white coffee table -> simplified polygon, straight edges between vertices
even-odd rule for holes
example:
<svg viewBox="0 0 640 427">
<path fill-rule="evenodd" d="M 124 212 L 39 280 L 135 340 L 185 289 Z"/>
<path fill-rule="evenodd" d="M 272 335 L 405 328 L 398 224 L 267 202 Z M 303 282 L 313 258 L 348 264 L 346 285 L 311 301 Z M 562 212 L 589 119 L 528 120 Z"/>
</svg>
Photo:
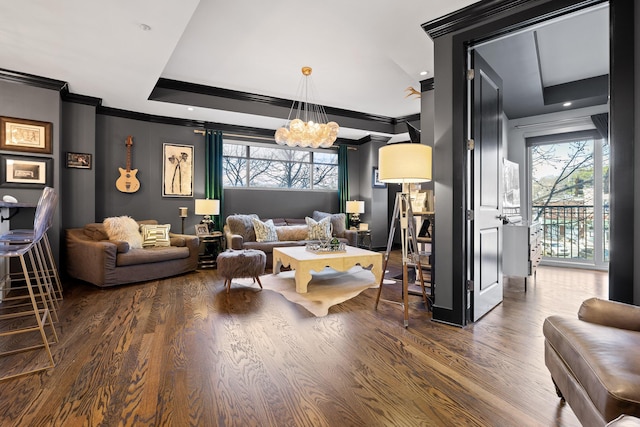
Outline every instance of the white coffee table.
<svg viewBox="0 0 640 427">
<path fill-rule="evenodd" d="M 344 272 L 357 265 L 359 265 L 366 269 L 370 269 L 374 276 L 377 284 L 380 282 L 382 275 L 382 254 L 360 248 L 346 246 L 346 252 L 316 254 L 307 250 L 304 246 L 297 246 L 293 247 L 282 247 L 273 249 L 273 274 L 279 274 L 282 266 L 289 267 L 295 270 L 296 293 L 306 293 L 308 284 L 312 277 L 312 272 L 320 272 L 326 267 L 330 267 L 337 271 Z"/>
</svg>

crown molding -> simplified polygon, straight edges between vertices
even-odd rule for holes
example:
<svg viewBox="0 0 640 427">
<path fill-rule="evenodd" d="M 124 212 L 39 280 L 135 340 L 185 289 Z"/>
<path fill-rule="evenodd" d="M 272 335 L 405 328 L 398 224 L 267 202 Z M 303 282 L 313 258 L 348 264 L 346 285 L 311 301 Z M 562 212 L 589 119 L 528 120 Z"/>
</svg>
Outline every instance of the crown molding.
<svg viewBox="0 0 640 427">
<path fill-rule="evenodd" d="M 68 86 L 65 86 L 60 92 L 61 97 L 63 101 L 92 106 L 95 107 L 101 106 L 102 102 L 101 98 L 94 97 L 72 93 L 68 91 Z"/>
<path fill-rule="evenodd" d="M 26 73 L 17 72 L 5 69 L 0 69 L 0 80 L 42 88 L 51 90 L 60 91 L 64 89 L 67 85 L 67 83 L 63 81 L 47 78 Z"/>
<path fill-rule="evenodd" d="M 162 99 L 157 99 L 156 93 L 160 92 L 162 89 L 181 92 L 186 92 L 220 98 L 224 98 L 238 101 L 253 102 L 289 109 L 295 100 L 292 100 L 265 95 L 239 91 L 175 80 L 163 78 L 159 78 L 149 99 L 154 100 L 162 101 Z M 397 122 L 395 118 L 343 109 L 329 106 L 323 106 L 327 114 L 335 116 L 375 122 L 391 126 L 395 125 Z"/>
</svg>

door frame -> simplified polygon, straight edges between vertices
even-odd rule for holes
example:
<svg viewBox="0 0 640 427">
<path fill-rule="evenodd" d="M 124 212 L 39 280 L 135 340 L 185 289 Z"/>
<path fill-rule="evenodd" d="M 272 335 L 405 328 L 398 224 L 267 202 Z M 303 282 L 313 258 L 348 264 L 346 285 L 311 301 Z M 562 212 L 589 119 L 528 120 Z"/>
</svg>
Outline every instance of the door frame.
<svg viewBox="0 0 640 427">
<path fill-rule="evenodd" d="M 445 76 L 441 87 L 436 76 L 436 111 L 439 99 L 443 108 L 451 108 L 451 113 L 439 127 L 451 130 L 444 138 L 451 136 L 451 170 L 460 172 L 447 176 L 451 181 L 451 206 L 436 206 L 437 214 L 451 217 L 451 230 L 436 230 L 438 239 L 452 239 L 450 258 L 442 267 L 451 269 L 448 273 L 451 283 L 435 283 L 442 288 L 438 295 L 451 294 L 451 301 L 437 301 L 433 308 L 433 320 L 463 326 L 470 321 L 465 309 L 468 305 L 465 280 L 467 268 L 466 220 L 466 174 L 465 170 L 466 148 L 465 140 L 466 82 L 466 46 L 499 36 L 540 22 L 602 3 L 607 0 L 548 0 L 543 3 L 532 0 L 487 0 L 424 24 L 423 28 L 435 42 L 435 53 L 444 52 L 442 57 L 451 62 L 452 77 Z M 612 174 L 611 179 L 611 235 L 609 281 L 609 296 L 612 300 L 633 302 L 634 218 L 634 154 L 634 104 L 634 4 L 626 0 L 610 0 L 610 130 Z M 435 271 L 440 268 L 437 257 Z"/>
</svg>

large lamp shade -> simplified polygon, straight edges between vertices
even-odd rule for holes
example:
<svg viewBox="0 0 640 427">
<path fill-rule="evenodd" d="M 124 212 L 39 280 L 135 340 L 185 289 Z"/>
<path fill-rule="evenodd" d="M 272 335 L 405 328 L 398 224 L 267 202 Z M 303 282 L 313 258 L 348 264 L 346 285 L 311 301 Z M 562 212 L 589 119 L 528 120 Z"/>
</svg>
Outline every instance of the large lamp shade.
<svg viewBox="0 0 640 427">
<path fill-rule="evenodd" d="M 346 205 L 345 209 L 346 213 L 350 213 L 353 214 L 358 213 L 358 214 L 366 212 L 365 211 L 365 202 L 363 201 L 358 201 L 355 200 L 351 201 L 346 201 Z"/>
<path fill-rule="evenodd" d="M 218 215 L 220 212 L 220 201 L 212 199 L 195 199 L 195 214 L 200 215 Z"/>
<path fill-rule="evenodd" d="M 417 183 L 431 181 L 432 177 L 432 147 L 418 143 L 395 143 L 384 146 L 379 149 L 379 157 L 378 161 L 379 173 L 379 180 L 388 183 Z"/>
</svg>

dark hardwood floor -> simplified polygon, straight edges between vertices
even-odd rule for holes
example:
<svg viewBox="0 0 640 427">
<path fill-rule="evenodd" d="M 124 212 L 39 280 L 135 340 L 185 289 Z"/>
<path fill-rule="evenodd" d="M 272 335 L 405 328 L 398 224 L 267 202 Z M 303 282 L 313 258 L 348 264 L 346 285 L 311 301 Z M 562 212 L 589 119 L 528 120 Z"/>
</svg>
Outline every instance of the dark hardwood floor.
<svg viewBox="0 0 640 427">
<path fill-rule="evenodd" d="M 58 329 L 60 340 L 52 349 L 57 366 L 53 369 L 0 382 L 0 426 L 470 426 L 579 426 L 570 408 L 560 404 L 544 364 L 542 322 L 547 315 L 559 313 L 574 316 L 582 300 L 592 296 L 607 296 L 607 275 L 603 272 L 542 267 L 525 294 L 522 279 L 505 279 L 505 301 L 474 325 L 460 328 L 433 322 L 418 297 L 413 297 L 409 329 L 402 327 L 402 307 L 384 302 L 374 311 L 375 288 L 330 309 L 329 315 L 319 319 L 273 292 L 234 286 L 228 296 L 215 270 L 204 270 L 174 278 L 104 290 L 67 280 Z M 8 369 L 9 358 L 0 360 L 0 369 Z M 392 287 L 385 288 L 385 296 L 392 298 Z"/>
</svg>

